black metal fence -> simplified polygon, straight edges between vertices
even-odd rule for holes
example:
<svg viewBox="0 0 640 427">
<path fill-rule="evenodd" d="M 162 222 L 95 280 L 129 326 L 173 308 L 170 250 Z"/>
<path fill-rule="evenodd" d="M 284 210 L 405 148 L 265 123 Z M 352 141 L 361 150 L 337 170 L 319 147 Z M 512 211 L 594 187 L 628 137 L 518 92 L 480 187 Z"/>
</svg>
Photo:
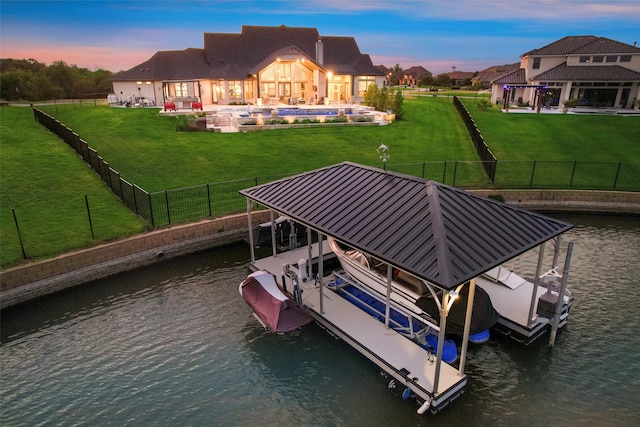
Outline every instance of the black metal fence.
<svg viewBox="0 0 640 427">
<path fill-rule="evenodd" d="M 498 161 L 494 159 L 483 161 L 448 161 L 385 165 L 388 170 L 436 181 L 449 185 L 463 188 L 556 189 L 576 189 L 640 191 L 640 164 L 557 161 Z M 35 119 L 70 145 L 129 209 L 156 227 L 243 212 L 246 210 L 246 201 L 238 191 L 288 176 L 275 175 L 206 184 L 185 188 L 150 193 L 123 178 L 92 148 L 74 132 L 59 121 L 38 109 L 34 109 Z"/>
<path fill-rule="evenodd" d="M 465 124 L 476 149 L 479 157 L 483 163 L 486 173 L 493 183 L 495 176 L 497 159 L 493 154 L 484 140 L 473 119 L 461 101 L 455 95 L 453 98 L 453 104 L 456 108 Z"/>
</svg>

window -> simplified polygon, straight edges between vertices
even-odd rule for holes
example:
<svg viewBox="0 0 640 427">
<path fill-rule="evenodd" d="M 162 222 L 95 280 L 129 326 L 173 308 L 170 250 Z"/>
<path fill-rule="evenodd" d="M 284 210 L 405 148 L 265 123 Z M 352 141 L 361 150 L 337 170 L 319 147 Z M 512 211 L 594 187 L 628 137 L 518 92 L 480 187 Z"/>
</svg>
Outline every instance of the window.
<svg viewBox="0 0 640 427">
<path fill-rule="evenodd" d="M 631 62 L 631 55 L 621 55 L 620 58 L 620 62 Z"/>
<path fill-rule="evenodd" d="M 229 100 L 231 101 L 238 100 L 242 100 L 242 82 L 240 81 L 229 81 L 228 84 L 229 84 L 228 89 L 229 87 Z"/>
<path fill-rule="evenodd" d="M 220 100 L 224 100 L 226 95 L 225 86 L 225 81 L 223 80 L 219 80 L 218 85 L 218 86 L 220 89 L 219 94 Z"/>
<path fill-rule="evenodd" d="M 537 57 L 533 58 L 533 64 L 532 68 L 535 69 L 539 69 L 540 67 L 541 62 L 541 58 L 540 57 Z"/>
<path fill-rule="evenodd" d="M 371 84 L 375 84 L 375 77 L 373 76 L 360 76 L 359 80 L 358 81 L 358 96 L 360 97 L 364 97 L 364 94 L 368 88 Z"/>
<path fill-rule="evenodd" d="M 618 57 L 616 56 L 618 55 L 610 55 L 606 56 L 606 62 L 611 63 L 617 62 Z"/>
<path fill-rule="evenodd" d="M 184 97 L 188 96 L 187 83 L 183 82 L 179 82 L 181 83 L 175 83 L 175 96 L 178 97 Z"/>
<path fill-rule="evenodd" d="M 253 82 L 253 81 L 248 80 L 246 81 L 245 82 L 245 96 L 247 100 L 252 99 L 254 98 L 253 87 L 254 87 Z"/>
<path fill-rule="evenodd" d="M 596 63 L 602 63 L 604 59 L 604 57 L 602 56 L 594 56 L 593 58 L 593 62 Z"/>
<path fill-rule="evenodd" d="M 589 63 L 590 61 L 590 56 L 581 56 L 579 60 L 580 63 Z"/>
</svg>

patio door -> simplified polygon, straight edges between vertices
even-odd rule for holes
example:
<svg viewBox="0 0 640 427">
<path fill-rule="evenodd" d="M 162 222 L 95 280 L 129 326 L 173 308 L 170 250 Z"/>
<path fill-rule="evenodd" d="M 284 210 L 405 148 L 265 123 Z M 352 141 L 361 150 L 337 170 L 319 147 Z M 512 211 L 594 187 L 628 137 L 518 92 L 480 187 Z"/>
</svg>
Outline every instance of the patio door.
<svg viewBox="0 0 640 427">
<path fill-rule="evenodd" d="M 288 102 L 289 98 L 291 98 L 291 83 L 289 82 L 282 82 L 278 84 L 279 88 L 279 97 L 281 102 Z"/>
<path fill-rule="evenodd" d="M 342 83 L 330 83 L 329 88 L 329 99 L 333 101 L 337 101 L 343 99 L 343 87 Z"/>
<path fill-rule="evenodd" d="M 219 88 L 217 83 L 213 83 L 211 84 L 212 102 L 214 104 L 218 104 Z"/>
</svg>

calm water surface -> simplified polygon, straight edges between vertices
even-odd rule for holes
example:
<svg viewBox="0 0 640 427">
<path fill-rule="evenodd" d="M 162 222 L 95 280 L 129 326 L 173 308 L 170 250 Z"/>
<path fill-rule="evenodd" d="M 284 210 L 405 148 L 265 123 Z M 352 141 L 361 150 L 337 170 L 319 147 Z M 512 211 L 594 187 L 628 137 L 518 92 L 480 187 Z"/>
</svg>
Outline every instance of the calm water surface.
<svg viewBox="0 0 640 427">
<path fill-rule="evenodd" d="M 0 356 L 0 426 L 182 426 L 262 426 L 289 425 L 320 426 L 410 426 L 435 425 L 522 426 L 616 426 L 637 425 L 640 414 L 640 321 L 640 220 L 636 217 L 584 216 L 561 216 L 577 226 L 563 240 L 575 242 L 569 286 L 576 299 L 568 324 L 560 333 L 553 349 L 547 348 L 548 335 L 527 347 L 495 334 L 489 343 L 471 347 L 466 364 L 470 382 L 465 394 L 439 415 L 416 415 L 417 403 L 401 399 L 402 388 L 391 388 L 375 366 L 343 342 L 330 337 L 313 324 L 292 335 L 280 336 L 264 333 L 237 292 L 238 283 L 248 274 L 248 247 L 239 245 L 186 257 L 61 293 L 2 313 Z"/>
</svg>

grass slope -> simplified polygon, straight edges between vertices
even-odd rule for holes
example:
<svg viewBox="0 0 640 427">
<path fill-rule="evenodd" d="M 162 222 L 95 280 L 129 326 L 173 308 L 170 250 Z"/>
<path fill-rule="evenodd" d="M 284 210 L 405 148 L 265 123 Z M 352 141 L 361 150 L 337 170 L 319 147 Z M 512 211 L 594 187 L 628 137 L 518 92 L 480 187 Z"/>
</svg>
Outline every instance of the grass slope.
<svg viewBox="0 0 640 427">
<path fill-rule="evenodd" d="M 615 162 L 640 163 L 640 117 L 629 117 L 613 115 L 541 114 L 529 113 L 502 113 L 496 106 L 486 111 L 480 111 L 475 102 L 462 100 L 488 145 L 498 160 L 563 160 L 585 162 Z"/>
<path fill-rule="evenodd" d="M 143 231 L 146 227 L 145 222 L 131 214 L 89 168 L 78 157 L 72 149 L 36 122 L 31 108 L 3 107 L 0 111 L 0 266 L 5 267 L 22 260 L 22 252 L 12 210 L 16 215 L 27 257 L 37 259 L 51 256 L 73 248 L 83 248 L 101 241 L 109 240 Z M 92 237 L 85 200 L 85 193 L 88 199 L 95 238 Z"/>
<path fill-rule="evenodd" d="M 157 110 L 145 109 L 86 108 L 58 113 L 54 116 L 76 132 L 94 148 L 126 179 L 151 192 L 244 178 L 306 171 L 347 160 L 370 165 L 381 165 L 376 149 L 383 143 L 390 147 L 392 163 L 408 163 L 417 161 L 472 160 L 478 159 L 465 128 L 450 101 L 443 98 L 436 102 L 414 101 L 405 103 L 405 119 L 384 127 L 340 127 L 280 130 L 227 134 L 204 132 L 175 132 L 175 118 L 159 116 Z"/>
</svg>

